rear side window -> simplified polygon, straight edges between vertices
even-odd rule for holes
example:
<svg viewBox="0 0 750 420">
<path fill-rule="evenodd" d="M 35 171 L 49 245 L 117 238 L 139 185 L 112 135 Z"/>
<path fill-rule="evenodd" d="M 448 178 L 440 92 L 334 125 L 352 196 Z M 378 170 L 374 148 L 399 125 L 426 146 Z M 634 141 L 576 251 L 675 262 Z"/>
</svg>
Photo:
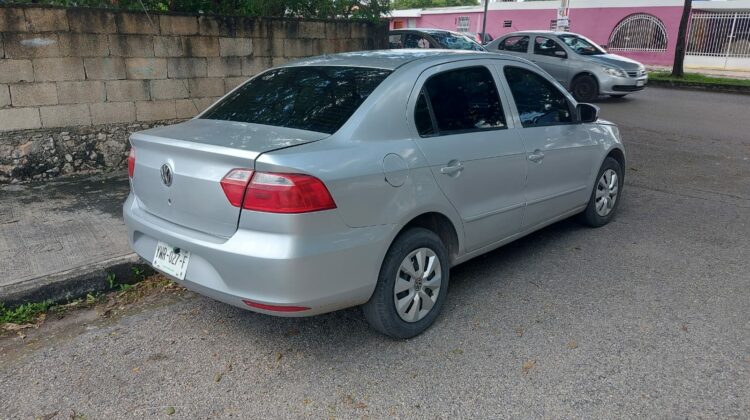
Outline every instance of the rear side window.
<svg viewBox="0 0 750 420">
<path fill-rule="evenodd" d="M 430 43 L 428 39 L 423 36 L 417 34 L 407 33 L 404 37 L 404 48 L 430 48 Z"/>
<path fill-rule="evenodd" d="M 523 127 L 555 125 L 573 122 L 569 104 L 563 93 L 550 82 L 535 72 L 517 67 L 506 66 L 504 72 L 519 114 Z"/>
<path fill-rule="evenodd" d="M 498 45 L 498 49 L 507 51 L 525 53 L 528 51 L 529 41 L 529 36 L 512 36 L 505 39 Z"/>
<path fill-rule="evenodd" d="M 430 131 L 430 126 L 425 119 L 434 115 L 434 121 L 439 135 L 453 134 L 492 129 L 506 128 L 506 121 L 495 83 L 489 70 L 485 67 L 471 67 L 443 72 L 433 76 L 428 79 L 423 89 L 423 93 L 418 100 L 415 110 L 415 121 L 421 136 L 428 136 L 434 134 L 434 130 Z"/>
<path fill-rule="evenodd" d="M 403 48 L 402 39 L 402 35 L 400 34 L 392 34 L 390 35 L 389 36 L 389 48 L 394 49 L 396 49 Z"/>
<path fill-rule="evenodd" d="M 436 131 L 434 126 L 434 122 L 427 101 L 426 94 L 422 90 L 416 104 L 415 111 L 415 123 L 420 136 L 425 137 L 434 135 Z"/>
<path fill-rule="evenodd" d="M 333 134 L 341 127 L 372 92 L 391 72 L 383 69 L 330 66 L 306 66 L 275 69 L 261 75 L 242 86 L 206 113 L 202 118 L 253 123 Z"/>
</svg>

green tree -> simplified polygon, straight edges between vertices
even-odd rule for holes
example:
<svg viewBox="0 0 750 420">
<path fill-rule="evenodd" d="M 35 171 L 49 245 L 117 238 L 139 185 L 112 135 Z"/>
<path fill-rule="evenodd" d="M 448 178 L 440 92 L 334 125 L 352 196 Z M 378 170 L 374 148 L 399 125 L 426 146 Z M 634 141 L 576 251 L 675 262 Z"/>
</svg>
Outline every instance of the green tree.
<svg viewBox="0 0 750 420">
<path fill-rule="evenodd" d="M 377 20 L 391 9 L 390 0 L 229 0 L 15 0 L 8 3 L 28 3 L 45 4 L 70 7 L 97 7 L 127 9 L 132 10 L 167 11 L 194 13 L 273 17 L 332 18 L 355 18 L 371 20 Z M 0 4 L 6 3 L 0 0 Z"/>
<path fill-rule="evenodd" d="M 442 7 L 467 6 L 480 5 L 479 0 L 394 0 L 393 5 L 394 9 L 426 8 Z"/>
</svg>

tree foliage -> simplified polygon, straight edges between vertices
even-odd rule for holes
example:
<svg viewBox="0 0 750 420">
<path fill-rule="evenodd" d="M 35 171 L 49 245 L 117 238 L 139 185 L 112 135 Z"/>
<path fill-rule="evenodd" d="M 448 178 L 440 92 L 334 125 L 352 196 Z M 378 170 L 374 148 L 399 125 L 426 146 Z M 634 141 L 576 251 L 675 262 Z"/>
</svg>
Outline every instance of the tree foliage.
<svg viewBox="0 0 750 420">
<path fill-rule="evenodd" d="M 162 11 L 213 14 L 274 17 L 333 18 L 358 18 L 372 20 L 380 19 L 383 13 L 390 11 L 391 4 L 389 0 L 289 0 L 285 1 L 275 0 L 16 0 L 9 3 L 27 3 L 44 4 L 71 7 L 97 7 L 135 10 Z M 0 5 L 6 1 L 0 0 Z"/>
<path fill-rule="evenodd" d="M 468 6 L 475 6 L 480 4 L 479 0 L 394 0 L 393 5 L 393 9 L 429 8 L 438 7 Z"/>
</svg>

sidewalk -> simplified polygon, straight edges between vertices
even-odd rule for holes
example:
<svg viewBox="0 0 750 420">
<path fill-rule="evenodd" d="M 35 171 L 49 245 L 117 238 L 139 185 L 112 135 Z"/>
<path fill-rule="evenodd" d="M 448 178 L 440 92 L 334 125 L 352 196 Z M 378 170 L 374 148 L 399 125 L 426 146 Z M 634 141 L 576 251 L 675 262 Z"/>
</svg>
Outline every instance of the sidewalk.
<svg viewBox="0 0 750 420">
<path fill-rule="evenodd" d="M 139 261 L 128 245 L 126 230 L 122 220 L 121 207 L 128 193 L 129 187 L 126 173 L 119 172 L 107 174 L 82 176 L 38 183 L 7 185 L 0 186 L 0 301 L 8 306 L 23 302 L 79 296 L 91 291 L 102 290 L 107 286 L 106 275 L 112 272 L 120 283 L 127 282 L 132 275 L 131 266 Z"/>
<path fill-rule="evenodd" d="M 735 79 L 750 79 L 750 71 L 728 70 L 691 67 L 686 66 L 684 69 L 685 73 L 692 73 L 701 74 L 706 76 L 721 77 Z M 657 66 L 647 66 L 648 70 L 655 71 L 671 72 L 671 67 Z"/>
</svg>

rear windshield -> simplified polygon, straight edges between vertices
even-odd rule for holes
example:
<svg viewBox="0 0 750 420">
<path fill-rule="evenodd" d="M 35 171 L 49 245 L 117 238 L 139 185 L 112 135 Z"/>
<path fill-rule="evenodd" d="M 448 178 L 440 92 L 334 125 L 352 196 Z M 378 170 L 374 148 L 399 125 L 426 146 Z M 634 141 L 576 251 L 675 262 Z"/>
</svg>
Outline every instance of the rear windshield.
<svg viewBox="0 0 750 420">
<path fill-rule="evenodd" d="M 306 130 L 331 134 L 337 131 L 381 82 L 392 72 L 388 70 L 368 68 L 329 66 L 306 66 L 275 69 L 265 73 L 242 86 L 206 113 L 200 118 L 253 123 Z"/>
</svg>

